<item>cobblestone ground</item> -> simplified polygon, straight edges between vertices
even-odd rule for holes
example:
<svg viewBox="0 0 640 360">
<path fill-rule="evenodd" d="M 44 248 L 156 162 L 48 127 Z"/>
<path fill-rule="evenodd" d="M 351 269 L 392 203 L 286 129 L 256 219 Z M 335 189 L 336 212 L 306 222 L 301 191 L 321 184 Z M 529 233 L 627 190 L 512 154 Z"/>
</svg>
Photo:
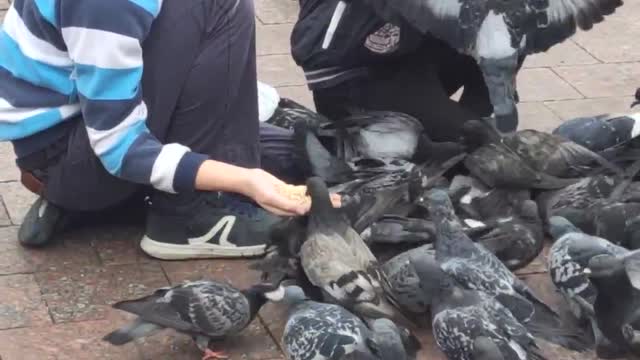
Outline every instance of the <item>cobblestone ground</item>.
<svg viewBox="0 0 640 360">
<path fill-rule="evenodd" d="M 106 332 L 122 324 L 128 317 L 109 308 L 116 300 L 145 294 L 155 288 L 205 276 L 226 280 L 238 286 L 248 285 L 257 279 L 257 274 L 246 269 L 244 261 L 210 261 L 164 262 L 149 259 L 138 251 L 136 242 L 142 234 L 138 226 L 106 226 L 64 234 L 56 245 L 44 250 L 25 250 L 16 243 L 17 228 L 34 197 L 19 185 L 10 144 L 0 144 L 0 360 L 58 359 L 198 359 L 199 355 L 189 338 L 164 333 L 147 340 L 117 348 L 103 343 L 100 339 Z M 628 0 L 626 5 L 615 15 L 589 33 L 581 33 L 547 53 L 529 59 L 518 80 L 521 98 L 520 111 L 525 127 L 550 130 L 563 119 L 590 114 L 627 111 L 636 87 L 640 85 L 640 47 L 632 45 L 640 36 L 640 3 Z M 290 0 L 256 0 L 259 67 L 259 79 L 277 87 L 281 95 L 312 106 L 311 96 L 304 85 L 302 74 L 289 56 L 289 34 L 298 10 L 297 2 Z M 227 347 L 234 359 L 283 359 L 278 344 L 284 320 L 282 309 L 269 304 L 244 334 L 229 341 Z M 563 304 L 551 288 L 544 268 L 543 255 L 521 275 L 551 303 L 561 308 Z M 436 349 L 428 330 L 419 332 L 425 348 L 420 355 L 420 359 L 445 359 Z M 556 352 L 549 359 L 572 359 L 574 355 Z M 0 19 L 8 7 L 8 0 L 0 0 Z"/>
</svg>

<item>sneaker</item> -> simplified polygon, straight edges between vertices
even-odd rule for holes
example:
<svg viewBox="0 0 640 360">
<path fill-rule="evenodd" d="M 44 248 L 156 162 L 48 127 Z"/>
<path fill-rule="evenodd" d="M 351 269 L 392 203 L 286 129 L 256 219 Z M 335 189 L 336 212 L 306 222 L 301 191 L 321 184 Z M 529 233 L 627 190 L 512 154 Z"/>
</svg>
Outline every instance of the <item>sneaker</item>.
<svg viewBox="0 0 640 360">
<path fill-rule="evenodd" d="M 51 242 L 56 231 L 60 229 L 65 222 L 66 216 L 66 212 L 60 208 L 52 204 L 42 197 L 39 197 L 31 206 L 26 215 L 18 231 L 18 240 L 23 246 L 30 247 L 41 247 Z"/>
<path fill-rule="evenodd" d="M 152 198 L 147 217 L 146 232 L 141 242 L 141 249 L 151 257 L 167 260 L 178 260 L 204 258 L 233 258 L 259 256 L 265 254 L 265 247 L 270 229 L 280 218 L 238 196 L 220 193 L 199 193 L 177 195 L 156 193 Z"/>
</svg>

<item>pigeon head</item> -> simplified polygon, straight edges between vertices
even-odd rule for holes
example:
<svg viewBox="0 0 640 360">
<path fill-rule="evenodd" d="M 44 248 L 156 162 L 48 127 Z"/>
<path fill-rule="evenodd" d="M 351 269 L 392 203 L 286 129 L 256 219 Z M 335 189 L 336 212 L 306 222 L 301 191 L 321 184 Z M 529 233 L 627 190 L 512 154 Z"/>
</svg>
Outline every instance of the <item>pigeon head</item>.
<svg viewBox="0 0 640 360">
<path fill-rule="evenodd" d="M 433 189 L 428 192 L 426 196 L 427 208 L 430 214 L 436 221 L 440 220 L 449 219 L 455 216 L 452 203 L 448 195 L 447 191 L 440 189 Z"/>
<path fill-rule="evenodd" d="M 613 255 L 607 254 L 601 254 L 592 257 L 588 262 L 588 266 L 584 269 L 584 273 L 591 278 L 605 278 L 614 275 L 624 268 L 624 263 L 622 259 Z"/>
<path fill-rule="evenodd" d="M 574 232 L 582 232 L 574 225 L 570 221 L 563 217 L 559 216 L 552 216 L 549 220 L 549 231 L 554 240 L 557 240 L 566 234 Z"/>
<path fill-rule="evenodd" d="M 386 359 L 407 360 L 413 358 L 420 348 L 420 344 L 413 334 L 412 335 L 408 329 L 399 327 L 392 321 L 385 318 L 381 318 L 373 321 L 371 325 L 372 336 L 367 343 L 372 352 L 380 359 Z"/>
<path fill-rule="evenodd" d="M 462 137 L 461 142 L 471 150 L 473 150 L 486 144 L 491 142 L 492 138 L 489 127 L 481 120 L 467 120 L 462 126 L 461 131 Z"/>
<path fill-rule="evenodd" d="M 442 270 L 438 261 L 433 257 L 429 257 L 419 254 L 412 254 L 409 261 L 419 279 L 421 289 L 425 296 L 433 296 L 439 293 L 444 288 L 449 286 L 450 282 L 449 276 Z"/>
<path fill-rule="evenodd" d="M 635 99 L 631 106 L 632 108 L 639 104 L 640 104 L 640 88 L 638 88 L 635 93 Z"/>
<path fill-rule="evenodd" d="M 512 132 L 516 130 L 518 123 L 518 114 L 516 106 L 516 75 L 518 67 L 518 56 L 517 52 L 510 55 L 498 58 L 488 57 L 479 59 L 478 64 L 481 70 L 487 86 L 489 93 L 490 100 L 493 106 L 495 120 L 497 129 L 502 132 Z"/>
<path fill-rule="evenodd" d="M 307 300 L 308 298 L 302 288 L 296 285 L 290 285 L 284 287 L 284 293 L 282 298 L 282 302 L 293 305 L 303 301 Z"/>
<path fill-rule="evenodd" d="M 328 227 L 333 228 L 340 226 L 343 222 L 339 210 L 334 208 L 331 202 L 329 191 L 325 182 L 319 177 L 312 177 L 307 180 L 307 193 L 311 198 L 311 208 L 309 214 L 309 225 L 318 228 Z"/>
<path fill-rule="evenodd" d="M 538 207 L 536 202 L 532 200 L 525 200 L 520 204 L 519 213 L 523 218 L 530 219 L 539 219 L 539 214 Z"/>
<path fill-rule="evenodd" d="M 496 343 L 489 338 L 483 336 L 475 339 L 473 345 L 473 359 L 502 359 L 504 358 L 501 352 Z"/>
</svg>

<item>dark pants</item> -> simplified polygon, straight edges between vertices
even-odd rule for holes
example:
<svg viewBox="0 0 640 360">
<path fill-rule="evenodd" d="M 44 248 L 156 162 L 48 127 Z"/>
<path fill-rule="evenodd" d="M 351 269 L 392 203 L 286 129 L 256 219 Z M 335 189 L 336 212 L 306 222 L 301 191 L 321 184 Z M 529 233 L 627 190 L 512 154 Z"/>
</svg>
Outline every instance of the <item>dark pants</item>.
<svg viewBox="0 0 640 360">
<path fill-rule="evenodd" d="M 254 6 L 252 0 L 165 0 L 160 14 L 143 46 L 144 63 L 143 86 L 143 97 L 148 107 L 149 114 L 147 125 L 152 133 L 163 143 L 175 142 L 188 146 L 194 151 L 209 155 L 213 159 L 247 167 L 260 167 L 260 156 L 256 67 Z M 18 161 L 21 167 L 32 171 L 44 180 L 44 196 L 51 202 L 69 210 L 83 211 L 103 209 L 119 203 L 136 193 L 141 187 L 112 176 L 106 171 L 90 147 L 86 131 L 81 119 L 77 119 L 67 137 L 45 150 Z"/>
<path fill-rule="evenodd" d="M 382 110 L 402 112 L 414 116 L 422 122 L 428 135 L 434 139 L 440 141 L 457 139 L 462 124 L 469 119 L 476 119 L 482 116 L 489 116 L 492 112 L 488 91 L 481 72 L 473 58 L 460 54 L 440 41 L 428 37 L 421 48 L 416 52 L 374 67 L 368 77 L 349 81 L 334 87 L 314 91 L 314 100 L 318 111 L 329 118 L 336 120 L 348 115 L 350 107 L 369 110 Z M 459 102 L 449 99 L 453 94 L 463 86 L 464 92 Z"/>
</svg>

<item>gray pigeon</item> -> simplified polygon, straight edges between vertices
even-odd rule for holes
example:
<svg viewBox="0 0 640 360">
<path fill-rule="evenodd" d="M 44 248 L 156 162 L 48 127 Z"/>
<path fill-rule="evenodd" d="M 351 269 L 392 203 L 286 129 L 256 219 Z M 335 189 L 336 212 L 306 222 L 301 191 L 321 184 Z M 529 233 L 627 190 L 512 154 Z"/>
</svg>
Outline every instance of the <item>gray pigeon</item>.
<svg viewBox="0 0 640 360">
<path fill-rule="evenodd" d="M 182 284 L 177 286 L 158 289 L 153 294 L 138 299 L 119 302 L 113 305 L 114 308 L 137 315 L 136 320 L 105 336 L 103 340 L 115 345 L 122 345 L 139 338 L 150 336 L 163 329 L 173 329 L 178 332 L 192 336 L 200 350 L 204 352 L 203 360 L 226 358 L 223 352 L 209 350 L 209 342 L 223 340 L 227 337 L 241 332 L 254 318 L 264 303 L 272 299 L 281 299 L 282 288 L 264 284 L 258 284 L 244 290 L 239 290 L 229 285 L 210 280 L 201 280 Z"/>
<path fill-rule="evenodd" d="M 419 279 L 410 262 L 410 256 L 419 256 L 423 261 L 430 262 L 435 262 L 435 251 L 432 244 L 427 244 L 399 254 L 385 262 L 382 266 L 382 270 L 386 275 L 390 284 L 394 297 L 402 308 L 410 312 L 417 314 L 423 314 L 428 311 L 431 301 L 428 293 L 421 289 Z"/>
<path fill-rule="evenodd" d="M 589 30 L 623 4 L 623 0 L 520 0 L 500 1 L 478 0 L 366 0 L 383 19 L 392 22 L 408 22 L 420 31 L 431 34 L 445 41 L 448 45 L 462 53 L 472 56 L 478 64 L 486 81 L 498 128 L 502 131 L 512 131 L 517 128 L 518 120 L 516 105 L 516 73 L 525 56 L 546 51 L 551 47 L 564 41 L 576 33 L 576 29 Z"/>
<path fill-rule="evenodd" d="M 535 335 L 572 350 L 586 350 L 591 344 L 585 343 L 585 335 L 578 329 L 566 329 L 558 314 L 536 296 L 526 284 L 520 280 L 493 254 L 481 245 L 475 243 L 465 234 L 462 224 L 454 212 L 449 198 L 446 192 L 441 190 L 433 190 L 428 193 L 427 206 L 430 214 L 436 226 L 436 259 L 441 265 L 443 271 L 452 277 L 464 288 L 471 290 L 478 290 L 493 296 L 514 315 L 517 320 L 525 325 Z"/>
<path fill-rule="evenodd" d="M 372 224 L 360 234 L 363 240 L 368 244 L 422 244 L 431 242 L 433 237 L 434 229 L 433 223 L 425 219 L 411 218 L 395 215 L 385 215 Z"/>
<path fill-rule="evenodd" d="M 307 191 L 312 199 L 308 222 L 307 238 L 300 248 L 300 258 L 302 267 L 310 282 L 324 291 L 327 301 L 339 304 L 365 318 L 395 318 L 402 315 L 390 301 L 389 284 L 376 258 L 366 244 L 350 225 L 339 209 L 333 208 L 326 184 L 318 177 L 307 180 Z"/>
<path fill-rule="evenodd" d="M 604 338 L 596 323 L 594 305 L 597 294 L 596 288 L 584 272 L 591 258 L 601 255 L 620 255 L 627 254 L 628 250 L 614 244 L 602 238 L 586 234 L 573 225 L 565 218 L 554 216 L 549 221 L 549 228 L 555 242 L 550 249 L 548 264 L 549 272 L 552 281 L 569 305 L 571 311 L 577 319 L 589 322 L 593 331 L 596 343 L 599 346 L 608 344 L 608 340 Z"/>
<path fill-rule="evenodd" d="M 640 357 L 640 250 L 636 250 L 626 254 L 620 255 L 605 254 L 592 257 L 589 261 L 585 271 L 596 288 L 597 292 L 594 308 L 597 325 L 604 335 L 620 352 L 610 356 L 631 355 L 635 357 Z"/>
<path fill-rule="evenodd" d="M 410 261 L 419 277 L 422 287 L 432 299 L 431 311 L 433 332 L 438 346 L 447 356 L 451 360 L 493 360 L 497 359 L 514 360 L 540 360 L 544 359 L 533 337 L 529 332 L 512 314 L 509 310 L 502 305 L 493 297 L 479 290 L 472 290 L 461 286 L 450 276 L 443 271 L 437 262 L 424 261 L 421 256 L 411 256 Z"/>
<path fill-rule="evenodd" d="M 393 359 L 404 360 L 413 359 L 420 346 L 416 339 L 405 329 L 401 329 L 387 319 L 379 319 L 372 322 L 371 329 L 358 317 L 339 305 L 316 302 L 308 299 L 302 289 L 296 286 L 286 286 L 282 300 L 289 305 L 288 316 L 282 337 L 285 353 L 288 360 L 305 360 L 309 359 L 320 360 L 382 360 Z"/>
<path fill-rule="evenodd" d="M 640 113 L 632 113 L 628 114 L 606 114 L 594 116 L 576 118 L 565 121 L 561 125 L 554 129 L 552 133 L 563 137 L 588 148 L 593 151 L 600 152 L 626 145 L 630 141 L 640 135 Z"/>
</svg>

